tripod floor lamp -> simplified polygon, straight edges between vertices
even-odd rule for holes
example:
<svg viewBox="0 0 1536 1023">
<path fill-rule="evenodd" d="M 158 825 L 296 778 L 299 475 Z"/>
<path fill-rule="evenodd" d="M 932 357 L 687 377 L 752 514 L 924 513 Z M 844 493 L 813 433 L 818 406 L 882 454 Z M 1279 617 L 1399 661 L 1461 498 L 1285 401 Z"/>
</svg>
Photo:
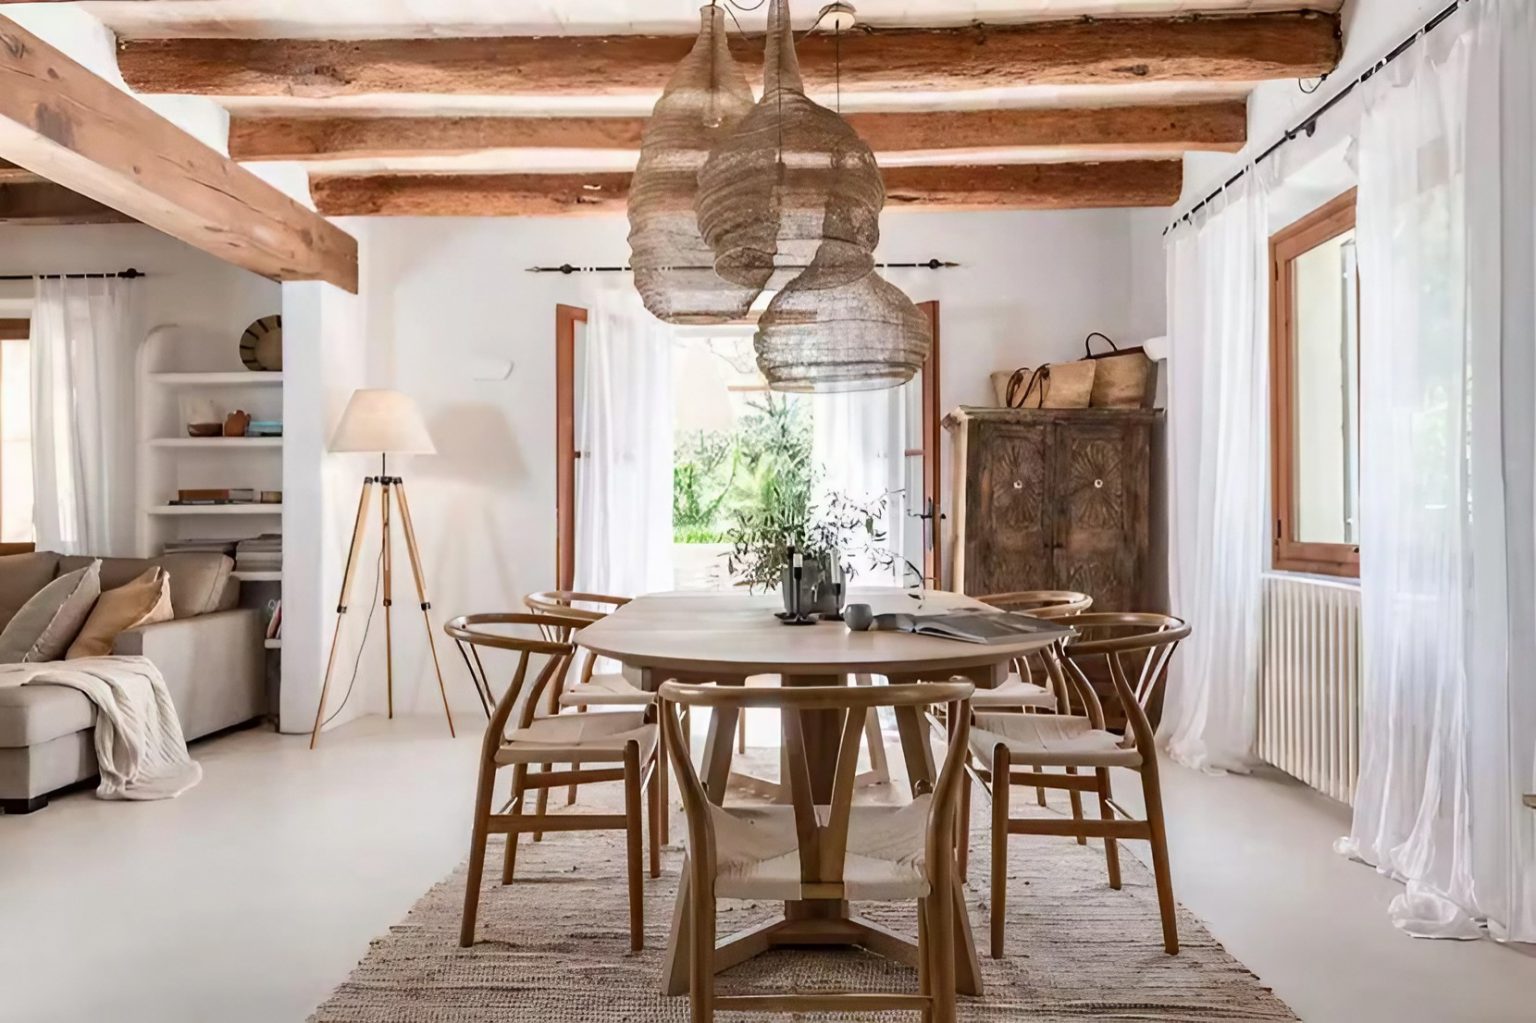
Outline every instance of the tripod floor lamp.
<svg viewBox="0 0 1536 1023">
<path fill-rule="evenodd" d="M 398 511 L 399 524 L 404 535 L 416 592 L 451 736 L 455 733 L 438 656 L 418 546 L 403 478 L 389 475 L 389 455 L 432 454 L 437 450 L 415 403 L 404 393 L 386 389 L 359 389 L 352 395 L 328 447 L 334 453 L 368 453 L 380 455 L 380 474 L 364 477 L 338 601 L 336 621 L 309 748 L 314 749 L 323 725 L 342 627 L 345 621 L 374 488 L 379 487 L 382 534 L 379 566 L 385 631 L 387 716 L 393 718 L 392 597 L 393 553 L 392 508 Z"/>
</svg>

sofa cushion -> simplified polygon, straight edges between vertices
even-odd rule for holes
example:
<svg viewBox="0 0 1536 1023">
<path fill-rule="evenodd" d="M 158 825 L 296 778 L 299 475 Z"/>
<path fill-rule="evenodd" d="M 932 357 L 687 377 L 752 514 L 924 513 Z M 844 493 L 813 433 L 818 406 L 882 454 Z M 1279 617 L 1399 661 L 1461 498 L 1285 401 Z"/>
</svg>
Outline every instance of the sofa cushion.
<svg viewBox="0 0 1536 1023">
<path fill-rule="evenodd" d="M 171 618 L 168 573 L 153 565 L 127 584 L 103 592 L 77 636 L 67 650 L 66 659 L 105 656 L 110 654 L 117 636 L 124 631 Z"/>
<path fill-rule="evenodd" d="M 0 664 L 55 661 L 61 658 L 84 624 L 100 594 L 99 563 L 93 563 L 60 576 L 38 591 L 16 614 L 0 634 Z"/>
<path fill-rule="evenodd" d="M 77 690 L 68 687 L 49 685 L 21 685 L 23 681 L 41 672 L 59 667 L 55 664 L 0 665 L 0 749 L 34 746 L 94 726 L 96 710 L 90 700 Z"/>
<path fill-rule="evenodd" d="M 234 564 L 228 556 L 214 552 L 174 552 L 150 559 L 120 558 L 102 558 L 102 589 L 107 590 L 125 585 L 152 567 L 164 568 L 170 575 L 171 599 L 175 617 L 179 619 L 233 608 L 238 602 L 238 583 L 231 576 Z M 59 571 L 64 572 L 87 563 L 91 559 L 79 556 L 65 556 L 60 559 Z"/>
<path fill-rule="evenodd" d="M 0 629 L 4 628 L 23 604 L 56 577 L 60 556 L 49 551 L 0 556 Z"/>
</svg>

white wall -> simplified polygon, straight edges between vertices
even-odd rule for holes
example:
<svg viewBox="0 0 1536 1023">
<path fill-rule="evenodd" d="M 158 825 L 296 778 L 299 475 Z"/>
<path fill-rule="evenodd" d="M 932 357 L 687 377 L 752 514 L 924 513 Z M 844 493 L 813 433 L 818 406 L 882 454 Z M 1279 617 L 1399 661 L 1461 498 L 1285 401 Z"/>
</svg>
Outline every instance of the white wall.
<svg viewBox="0 0 1536 1023">
<path fill-rule="evenodd" d="M 131 348 L 115 354 L 118 407 L 133 409 L 136 399 L 136 360 L 142 339 L 158 329 L 165 345 L 177 353 L 178 368 L 239 369 L 238 345 L 241 334 L 251 321 L 280 310 L 278 285 L 225 263 L 141 225 L 91 225 L 59 227 L 0 227 L 0 275 L 99 272 L 114 272 L 133 267 L 149 275 L 135 284 L 139 292 L 142 332 L 130 339 Z M 0 282 L 0 308 L 24 311 L 30 304 L 34 285 L 25 282 Z M 130 466 L 126 478 L 135 479 L 138 455 L 133 421 L 122 423 L 117 455 Z M 124 509 L 123 536 L 134 536 L 133 509 Z M 146 550 L 124 550 L 115 554 L 154 553 Z"/>
<path fill-rule="evenodd" d="M 555 496 L 553 327 L 556 303 L 591 305 L 603 289 L 630 287 L 628 275 L 529 274 L 533 264 L 614 264 L 626 260 L 626 221 L 619 215 L 586 218 L 452 219 L 383 218 L 340 223 L 362 240 L 367 384 L 405 389 L 420 401 L 440 452 L 399 466 L 408 483 L 436 626 L 458 612 L 516 609 L 523 593 L 552 586 L 554 576 Z M 893 260 L 951 259 L 964 265 L 957 269 L 892 271 L 890 277 L 917 301 L 937 299 L 941 304 L 943 406 L 989 401 L 991 371 L 1078 357 L 1085 334 L 1096 329 L 1133 343 L 1164 332 L 1162 271 L 1157 212 L 1097 211 L 964 214 L 899 211 L 886 216 L 880 257 Z M 399 548 L 395 604 L 396 712 L 441 713 L 420 619 Z M 381 623 L 377 613 L 354 701 L 383 710 Z M 453 703 L 470 722 L 477 706 L 463 666 L 439 630 L 439 650 Z M 372 592 L 378 522 L 370 516 L 370 545 L 354 591 L 348 629 L 359 636 Z M 506 380 L 477 380 L 476 366 L 515 363 Z M 331 605 L 335 594 L 327 590 L 319 603 Z"/>
<path fill-rule="evenodd" d="M 1202 153 L 1186 155 L 1184 186 L 1179 208 L 1187 207 L 1227 180 L 1241 165 L 1270 147 L 1281 135 L 1319 107 L 1372 64 L 1379 60 L 1448 4 L 1448 0 L 1347 0 L 1341 16 L 1345 49 L 1338 69 L 1311 95 L 1304 93 L 1295 80 L 1260 83 L 1250 97 L 1248 107 L 1248 144 L 1237 155 Z M 1344 128 L 1331 113 L 1319 130 L 1337 134 Z M 1307 81 L 1308 89 L 1318 83 Z"/>
</svg>

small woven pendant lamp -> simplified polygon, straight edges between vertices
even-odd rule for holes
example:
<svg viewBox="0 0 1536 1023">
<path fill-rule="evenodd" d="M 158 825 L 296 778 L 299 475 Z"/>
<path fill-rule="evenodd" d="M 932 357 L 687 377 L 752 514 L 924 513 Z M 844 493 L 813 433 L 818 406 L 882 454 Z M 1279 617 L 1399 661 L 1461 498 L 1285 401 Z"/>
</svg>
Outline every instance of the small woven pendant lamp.
<svg viewBox="0 0 1536 1023">
<path fill-rule="evenodd" d="M 803 285 L 828 288 L 850 283 L 873 271 L 873 250 L 879 239 L 879 216 L 886 195 L 872 151 L 838 114 L 811 101 L 803 91 L 787 0 L 773 0 L 769 12 L 763 96 L 731 134 L 714 149 L 698 176 L 697 226 L 713 251 L 715 268 L 722 278 L 752 289 L 779 288 L 803 271 L 813 258 L 821 260 L 821 270 Z"/>
<path fill-rule="evenodd" d="M 745 316 L 760 289 L 726 281 L 713 270 L 714 254 L 699 232 L 694 209 L 699 173 L 712 147 L 725 138 L 753 107 L 752 93 L 743 72 L 729 53 L 722 7 L 712 4 L 701 7 L 701 29 L 694 47 L 674 71 L 643 132 L 639 162 L 632 179 L 628 205 L 630 258 L 636 288 L 646 308 L 659 319 L 672 324 L 704 324 L 725 322 Z"/>
</svg>

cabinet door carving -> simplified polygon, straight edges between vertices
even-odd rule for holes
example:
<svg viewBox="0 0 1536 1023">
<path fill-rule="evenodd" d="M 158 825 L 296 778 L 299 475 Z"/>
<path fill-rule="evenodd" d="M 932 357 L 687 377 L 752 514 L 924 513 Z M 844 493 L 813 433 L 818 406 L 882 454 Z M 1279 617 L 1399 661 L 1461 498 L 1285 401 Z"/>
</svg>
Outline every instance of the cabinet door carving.
<svg viewBox="0 0 1536 1023">
<path fill-rule="evenodd" d="M 966 580 L 967 593 L 983 594 L 1046 586 L 1050 571 L 1049 553 L 1054 513 L 1050 505 L 1047 482 L 1050 426 L 1043 424 L 985 424 L 974 450 L 971 493 L 974 503 L 967 519 L 981 526 L 967 537 L 966 555 L 970 560 Z"/>
<path fill-rule="evenodd" d="M 1055 487 L 1059 510 L 1055 518 L 1056 538 L 1054 548 L 1056 585 L 1094 595 L 1094 610 L 1142 610 L 1145 547 L 1147 523 L 1146 463 L 1149 455 L 1146 429 L 1111 422 L 1064 424 L 1058 428 L 1055 449 Z"/>
</svg>

